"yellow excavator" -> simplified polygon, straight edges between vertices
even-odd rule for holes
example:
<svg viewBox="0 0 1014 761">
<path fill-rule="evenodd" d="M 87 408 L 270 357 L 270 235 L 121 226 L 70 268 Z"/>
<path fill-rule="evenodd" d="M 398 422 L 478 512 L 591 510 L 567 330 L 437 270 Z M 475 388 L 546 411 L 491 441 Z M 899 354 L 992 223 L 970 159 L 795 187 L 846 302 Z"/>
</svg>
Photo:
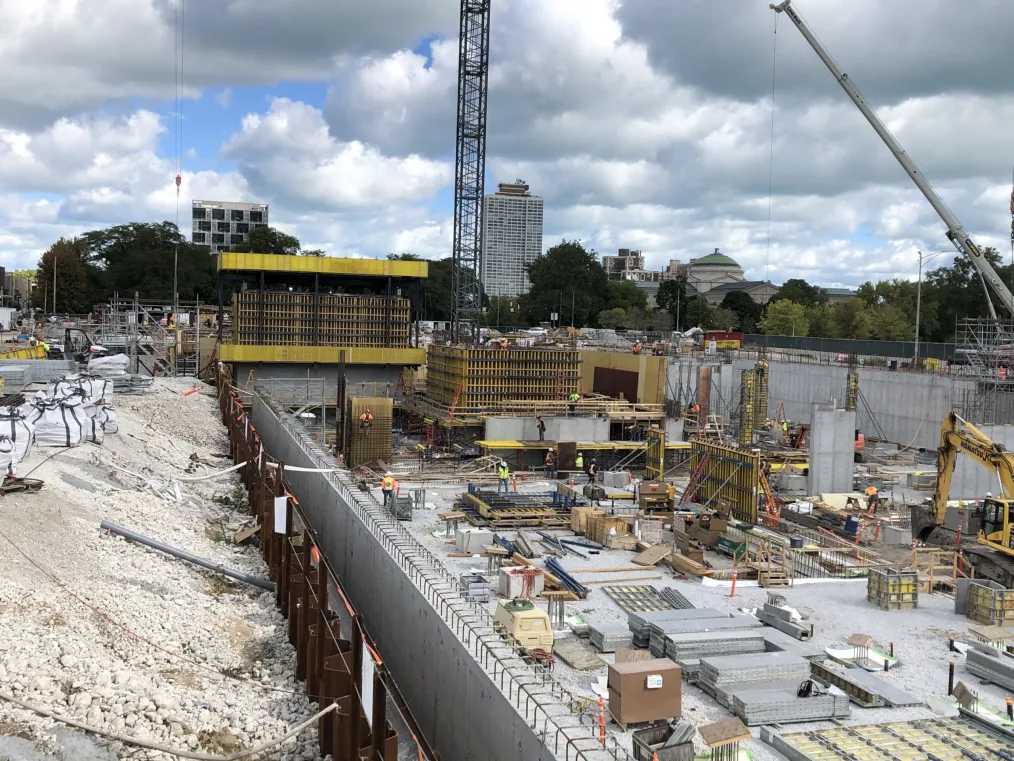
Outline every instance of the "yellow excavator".
<svg viewBox="0 0 1014 761">
<path fill-rule="evenodd" d="M 930 544 L 955 547 L 957 530 L 961 525 L 963 539 L 974 540 L 975 545 L 964 547 L 965 554 L 976 568 L 976 576 L 998 581 L 1008 587 L 1014 585 L 1014 534 L 1011 523 L 1011 506 L 1014 501 L 1014 454 L 991 440 L 973 425 L 964 420 L 952 410 L 943 420 L 937 459 L 938 473 L 936 490 L 930 504 L 912 510 L 912 535 Z M 982 466 L 996 473 L 1000 495 L 996 497 L 989 496 L 977 504 L 963 508 L 948 508 L 950 486 L 959 452 L 963 453 Z"/>
</svg>

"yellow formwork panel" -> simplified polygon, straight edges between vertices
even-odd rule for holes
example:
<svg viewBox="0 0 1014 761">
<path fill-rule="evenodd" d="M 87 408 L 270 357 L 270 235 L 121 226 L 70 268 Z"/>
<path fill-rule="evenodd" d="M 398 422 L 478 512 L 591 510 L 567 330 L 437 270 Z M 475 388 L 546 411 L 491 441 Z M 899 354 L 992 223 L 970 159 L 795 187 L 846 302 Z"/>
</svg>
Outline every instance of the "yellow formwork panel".
<svg viewBox="0 0 1014 761">
<path fill-rule="evenodd" d="M 47 359 L 47 354 L 43 346 L 39 345 L 33 347 L 28 347 L 4 352 L 0 352 L 0 359 Z"/>
<path fill-rule="evenodd" d="M 697 502 L 716 509 L 719 502 L 727 502 L 731 507 L 732 516 L 751 525 L 757 523 L 760 463 L 760 450 L 749 450 L 717 444 L 706 440 L 699 439 L 692 442 L 691 473 L 696 473 L 700 467 L 699 482 L 695 497 Z"/>
<path fill-rule="evenodd" d="M 428 278 L 428 262 L 379 259 L 368 259 L 296 256 L 288 255 L 223 252 L 218 255 L 218 271 L 274 272 L 307 274 L 410 278 Z"/>
<path fill-rule="evenodd" d="M 341 347 L 285 346 L 259 346 L 228 344 L 222 344 L 219 349 L 220 359 L 225 362 L 256 363 L 307 363 L 332 364 L 340 362 Z M 425 359 L 425 350 L 412 348 L 379 348 L 345 347 L 345 363 L 353 364 L 422 365 Z"/>
</svg>

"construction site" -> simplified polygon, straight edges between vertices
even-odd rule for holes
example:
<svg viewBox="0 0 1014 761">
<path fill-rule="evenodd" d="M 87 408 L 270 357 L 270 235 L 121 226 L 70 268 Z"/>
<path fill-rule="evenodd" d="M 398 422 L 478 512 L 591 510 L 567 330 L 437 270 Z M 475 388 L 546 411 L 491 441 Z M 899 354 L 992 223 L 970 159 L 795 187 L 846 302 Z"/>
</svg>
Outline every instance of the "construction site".
<svg viewBox="0 0 1014 761">
<path fill-rule="evenodd" d="M 151 303 L 119 296 L 90 314 L 23 325 L 30 339 L 0 356 L 0 460 L 6 468 L 0 507 L 0 759 L 330 759 L 334 761 L 701 761 L 985 761 L 1014 758 L 1014 394 L 1014 325 L 1001 319 L 964 321 L 959 327 L 959 363 L 775 349 L 731 341 L 702 347 L 675 333 L 650 354 L 620 349 L 598 332 L 568 329 L 494 336 L 481 330 L 481 238 L 490 0 L 462 0 L 452 320 L 447 333 L 420 330 L 421 295 L 428 262 L 219 252 L 217 303 Z M 956 248 L 971 258 L 1002 307 L 1014 315 L 1014 297 L 789 2 L 771 7 L 790 18 L 939 213 Z"/>
</svg>

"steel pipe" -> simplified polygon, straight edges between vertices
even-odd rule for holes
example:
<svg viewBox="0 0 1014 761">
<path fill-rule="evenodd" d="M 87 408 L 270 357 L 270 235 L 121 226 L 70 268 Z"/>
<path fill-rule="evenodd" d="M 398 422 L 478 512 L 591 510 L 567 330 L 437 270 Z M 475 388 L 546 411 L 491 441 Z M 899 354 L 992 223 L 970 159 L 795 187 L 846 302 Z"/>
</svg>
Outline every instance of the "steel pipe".
<svg viewBox="0 0 1014 761">
<path fill-rule="evenodd" d="M 275 584 L 269 580 L 254 577 L 231 569 L 207 559 L 200 557 L 129 530 L 104 520 L 100 524 L 100 528 L 133 541 L 140 543 L 178 558 L 250 585 L 256 586 L 274 592 Z"/>
</svg>

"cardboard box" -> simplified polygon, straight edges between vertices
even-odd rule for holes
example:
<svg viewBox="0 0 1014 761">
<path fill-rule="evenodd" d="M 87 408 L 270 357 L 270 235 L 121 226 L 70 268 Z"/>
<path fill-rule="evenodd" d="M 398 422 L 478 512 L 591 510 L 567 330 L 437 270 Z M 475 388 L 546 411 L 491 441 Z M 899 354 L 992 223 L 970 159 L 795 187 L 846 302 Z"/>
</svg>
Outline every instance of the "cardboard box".
<svg viewBox="0 0 1014 761">
<path fill-rule="evenodd" d="M 681 717 L 681 671 L 679 665 L 666 658 L 609 664 L 607 683 L 609 694 L 609 711 L 620 724 L 627 724 L 676 718 Z"/>
</svg>

